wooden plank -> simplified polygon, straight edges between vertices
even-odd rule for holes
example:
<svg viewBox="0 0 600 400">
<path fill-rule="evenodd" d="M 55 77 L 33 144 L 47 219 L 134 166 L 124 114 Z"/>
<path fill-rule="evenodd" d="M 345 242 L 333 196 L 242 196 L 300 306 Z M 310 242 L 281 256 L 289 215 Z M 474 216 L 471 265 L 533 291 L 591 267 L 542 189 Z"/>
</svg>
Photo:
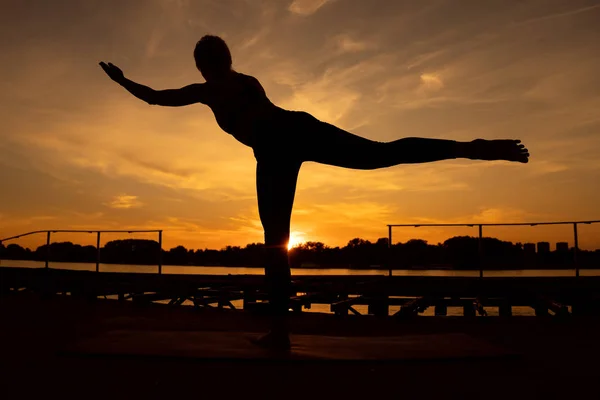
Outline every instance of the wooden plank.
<svg viewBox="0 0 600 400">
<path fill-rule="evenodd" d="M 188 298 L 184 296 L 180 296 L 182 297 L 174 298 L 169 304 L 173 305 L 178 306 L 185 302 Z"/>
<path fill-rule="evenodd" d="M 335 314 L 338 315 L 348 315 L 350 307 L 346 308 L 339 308 Z M 343 292 L 338 295 L 336 300 L 339 301 L 343 301 L 348 299 L 348 294 L 345 292 Z"/>
<path fill-rule="evenodd" d="M 375 297 L 370 297 L 368 303 L 368 314 L 379 316 L 389 316 L 389 305 L 388 300 L 386 296 L 377 296 Z"/>
<path fill-rule="evenodd" d="M 439 303 L 434 306 L 434 315 L 437 316 L 446 316 L 447 314 L 447 305 L 443 303 Z"/>
<path fill-rule="evenodd" d="M 557 316 L 565 316 L 570 315 L 568 307 L 546 296 L 537 296 L 534 306 L 535 311 L 536 315 L 543 316 L 548 315 L 548 310 L 550 310 Z"/>
<path fill-rule="evenodd" d="M 575 316 L 596 316 L 600 315 L 600 295 L 593 293 L 581 293 L 577 298 L 573 299 L 572 304 L 572 314 Z"/>
<path fill-rule="evenodd" d="M 211 296 L 209 297 L 193 297 L 192 300 L 195 306 L 206 306 L 217 303 L 223 301 L 223 298 L 219 296 Z"/>
<path fill-rule="evenodd" d="M 499 306 L 499 316 L 502 317 L 508 317 L 512 316 L 512 306 L 509 300 L 505 299 Z"/>
<path fill-rule="evenodd" d="M 473 305 L 475 309 L 479 314 L 481 316 L 486 316 L 488 315 L 486 310 L 485 310 L 483 306 L 482 299 L 478 298 L 477 298 L 473 301 Z"/>
<path fill-rule="evenodd" d="M 355 315 L 361 315 L 361 313 L 359 312 L 351 306 L 350 307 L 349 305 L 348 310 L 351 312 Z"/>
<path fill-rule="evenodd" d="M 466 317 L 475 317 L 476 315 L 476 309 L 473 303 L 474 302 L 469 302 L 463 306 L 463 315 Z"/>
<path fill-rule="evenodd" d="M 399 317 L 408 317 L 415 316 L 419 313 L 423 312 L 430 306 L 431 302 L 430 298 L 420 297 L 412 300 L 407 303 L 401 307 L 399 311 L 394 314 L 394 316 Z"/>
<path fill-rule="evenodd" d="M 311 292 L 313 293 L 308 293 L 298 296 L 294 296 L 290 298 L 290 302 L 294 305 L 304 306 L 305 308 L 310 309 L 313 302 L 316 302 L 323 297 L 324 297 L 323 293 L 319 292 Z"/>
<path fill-rule="evenodd" d="M 356 304 L 364 300 L 364 296 L 360 296 L 351 298 L 335 302 L 330 305 L 330 311 L 336 314 L 336 315 L 340 315 L 344 310 L 348 310 L 358 315 L 361 315 L 355 310 L 351 306 Z"/>
<path fill-rule="evenodd" d="M 139 293 L 137 294 L 131 294 L 132 301 L 139 303 L 148 303 L 158 301 L 171 300 L 175 295 L 171 293 Z"/>
</svg>

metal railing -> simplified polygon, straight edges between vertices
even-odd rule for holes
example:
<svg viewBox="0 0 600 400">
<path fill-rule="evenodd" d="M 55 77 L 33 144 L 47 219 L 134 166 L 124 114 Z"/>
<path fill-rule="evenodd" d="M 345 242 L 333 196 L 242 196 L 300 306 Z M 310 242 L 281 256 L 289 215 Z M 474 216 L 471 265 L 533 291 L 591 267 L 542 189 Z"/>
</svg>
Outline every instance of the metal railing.
<svg viewBox="0 0 600 400">
<path fill-rule="evenodd" d="M 101 233 L 158 233 L 158 241 L 159 247 L 157 259 L 158 270 L 158 274 L 162 274 L 162 230 L 38 230 L 2 239 L 0 239 L 0 244 L 8 241 L 35 234 L 46 233 L 46 249 L 45 268 L 49 268 L 50 249 L 51 237 L 51 233 L 87 233 L 91 234 L 95 233 L 97 235 L 96 242 L 96 247 L 97 251 L 96 256 L 96 272 L 99 272 L 100 258 L 100 245 Z"/>
<path fill-rule="evenodd" d="M 478 227 L 479 277 L 483 277 L 484 266 L 482 262 L 483 258 L 483 227 L 496 226 L 527 226 L 550 225 L 572 225 L 574 237 L 574 261 L 576 276 L 579 277 L 579 266 L 577 260 L 577 254 L 579 250 L 578 233 L 578 225 L 600 223 L 600 220 L 591 220 L 587 221 L 571 221 L 549 222 L 505 223 L 461 223 L 439 224 L 388 224 L 388 248 L 392 248 L 392 228 L 397 227 Z M 46 233 L 47 237 L 46 242 L 46 249 L 45 268 L 49 268 L 50 248 L 51 233 L 96 233 L 97 237 L 96 246 L 97 250 L 96 259 L 96 272 L 99 272 L 100 256 L 100 243 L 101 233 L 157 233 L 159 248 L 157 259 L 158 273 L 162 275 L 162 236 L 163 230 L 38 230 L 2 239 L 0 239 L 0 244 L 8 241 L 35 234 Z M 389 275 L 392 276 L 392 269 L 390 264 Z"/>
<path fill-rule="evenodd" d="M 600 223 L 600 220 L 590 220 L 588 221 L 571 221 L 549 222 L 510 223 L 465 223 L 443 224 L 388 224 L 388 248 L 391 249 L 392 243 L 392 228 L 395 227 L 457 227 L 478 227 L 479 234 L 478 239 L 479 265 L 479 274 L 480 278 L 483 278 L 484 267 L 482 262 L 483 258 L 483 245 L 482 241 L 483 237 L 483 226 L 527 226 L 550 225 L 573 225 L 574 241 L 574 262 L 576 277 L 579 277 L 579 266 L 577 260 L 577 254 L 579 250 L 578 237 L 578 225 L 583 224 L 591 224 Z M 392 269 L 390 264 L 389 276 L 392 276 Z"/>
</svg>

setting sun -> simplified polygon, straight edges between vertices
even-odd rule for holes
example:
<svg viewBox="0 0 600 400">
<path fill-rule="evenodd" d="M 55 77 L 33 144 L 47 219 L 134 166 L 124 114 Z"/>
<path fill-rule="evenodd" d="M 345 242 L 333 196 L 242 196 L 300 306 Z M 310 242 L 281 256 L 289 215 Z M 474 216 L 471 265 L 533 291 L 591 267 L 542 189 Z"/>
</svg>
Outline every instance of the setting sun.
<svg viewBox="0 0 600 400">
<path fill-rule="evenodd" d="M 292 248 L 304 243 L 304 234 L 299 232 L 291 232 L 290 237 L 290 239 L 288 243 L 288 250 L 292 249 Z"/>
</svg>

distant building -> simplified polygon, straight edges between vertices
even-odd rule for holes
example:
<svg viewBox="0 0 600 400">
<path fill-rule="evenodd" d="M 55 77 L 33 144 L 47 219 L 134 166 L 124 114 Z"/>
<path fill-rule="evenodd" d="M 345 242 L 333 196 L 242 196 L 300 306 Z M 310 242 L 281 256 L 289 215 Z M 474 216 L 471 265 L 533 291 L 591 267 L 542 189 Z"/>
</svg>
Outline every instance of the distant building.
<svg viewBox="0 0 600 400">
<path fill-rule="evenodd" d="M 556 251 L 559 252 L 568 252 L 569 250 L 569 246 L 567 242 L 557 242 L 556 245 Z"/>
<path fill-rule="evenodd" d="M 538 242 L 537 245 L 537 253 L 540 254 L 546 254 L 550 252 L 550 243 L 548 242 Z"/>
<path fill-rule="evenodd" d="M 536 247 L 534 243 L 525 243 L 523 246 L 524 253 L 529 254 L 535 254 L 536 251 Z"/>
</svg>

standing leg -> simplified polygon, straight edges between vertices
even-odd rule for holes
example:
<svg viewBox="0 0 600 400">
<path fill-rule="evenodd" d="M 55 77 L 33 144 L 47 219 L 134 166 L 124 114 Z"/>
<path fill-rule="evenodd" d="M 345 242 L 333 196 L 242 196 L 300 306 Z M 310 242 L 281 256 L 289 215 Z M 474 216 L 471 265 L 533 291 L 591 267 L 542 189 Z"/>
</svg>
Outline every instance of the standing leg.
<svg viewBox="0 0 600 400">
<path fill-rule="evenodd" d="M 290 344 L 288 335 L 287 320 L 291 287 L 291 273 L 289 264 L 287 247 L 290 235 L 290 222 L 298 174 L 301 166 L 301 162 L 286 160 L 259 159 L 257 166 L 257 189 L 259 213 L 265 234 L 266 259 L 265 276 L 271 312 L 273 318 L 271 332 L 260 339 L 261 343 L 269 347 L 288 348 Z"/>
</svg>

